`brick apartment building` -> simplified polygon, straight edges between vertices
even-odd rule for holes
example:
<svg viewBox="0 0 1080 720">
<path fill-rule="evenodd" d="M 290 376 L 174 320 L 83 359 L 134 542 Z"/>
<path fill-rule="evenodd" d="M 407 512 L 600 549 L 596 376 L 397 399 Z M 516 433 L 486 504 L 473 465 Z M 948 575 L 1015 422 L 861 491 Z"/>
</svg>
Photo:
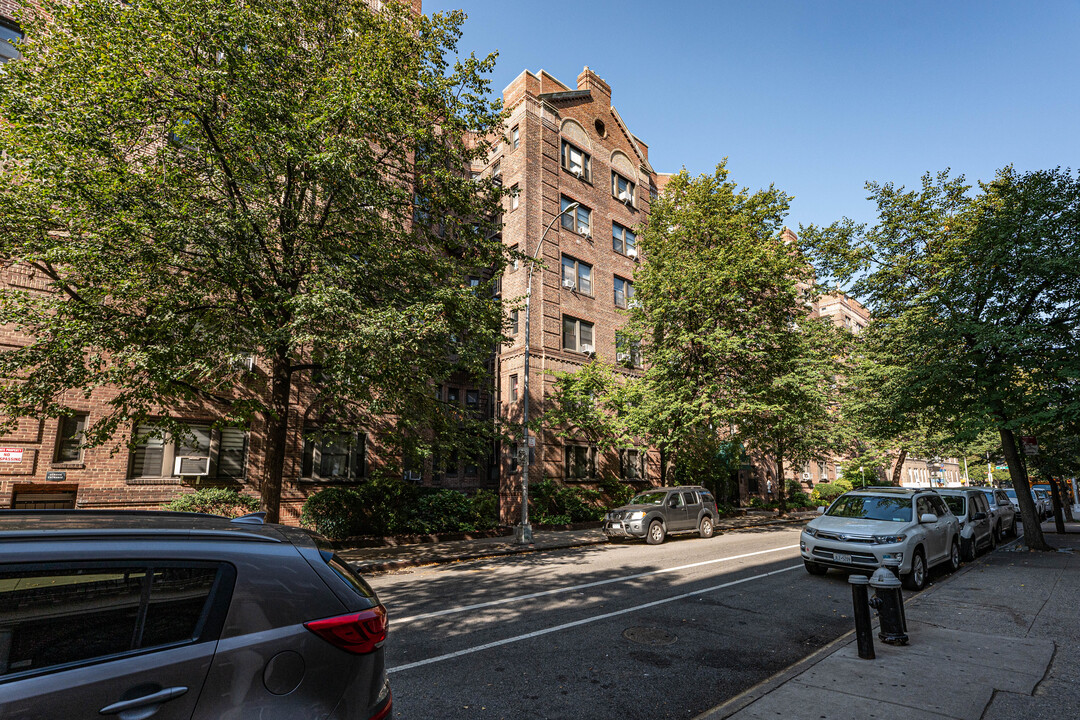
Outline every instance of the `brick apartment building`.
<svg viewBox="0 0 1080 720">
<path fill-rule="evenodd" d="M 530 338 L 525 339 L 524 299 L 528 274 L 527 262 L 516 263 L 503 275 L 502 296 L 510 309 L 512 341 L 497 352 L 495 396 L 500 417 L 518 428 L 522 420 L 525 342 L 530 348 L 530 419 L 542 418 L 556 381 L 552 372 L 577 370 L 594 357 L 617 363 L 626 374 L 640 373 L 640 353 L 618 335 L 626 321 L 625 310 L 633 301 L 633 277 L 639 260 L 635 230 L 644 222 L 657 191 L 657 175 L 649 163 L 647 145 L 632 133 L 613 105 L 611 87 L 586 66 L 572 88 L 545 72 L 523 72 L 502 91 L 508 114 L 506 141 L 497 148 L 484 168 L 475 171 L 498 176 L 508 190 L 501 238 L 508 247 L 529 257 L 538 255 L 544 264 L 532 276 Z M 603 453 L 586 441 L 562 440 L 547 426 L 535 438 L 531 479 L 557 478 L 567 482 L 591 482 L 605 476 L 643 484 L 659 478 L 658 457 L 643 447 Z M 507 444 L 500 449 L 498 465 L 505 520 L 517 516 L 521 474 L 517 445 Z M 581 206 L 559 217 L 561 212 L 576 201 Z"/>
</svg>

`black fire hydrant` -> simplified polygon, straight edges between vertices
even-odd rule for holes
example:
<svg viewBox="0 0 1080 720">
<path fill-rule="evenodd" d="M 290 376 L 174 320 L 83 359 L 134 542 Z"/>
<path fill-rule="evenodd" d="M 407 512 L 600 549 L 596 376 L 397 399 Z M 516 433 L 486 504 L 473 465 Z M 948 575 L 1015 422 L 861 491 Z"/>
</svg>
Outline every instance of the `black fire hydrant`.
<svg viewBox="0 0 1080 720">
<path fill-rule="evenodd" d="M 875 596 L 868 603 L 877 610 L 880 624 L 878 637 L 885 643 L 895 645 L 907 645 L 909 639 L 906 633 L 906 620 L 903 607 L 902 582 L 888 569 L 883 567 L 876 570 L 869 580 L 869 585 L 874 588 Z"/>
</svg>

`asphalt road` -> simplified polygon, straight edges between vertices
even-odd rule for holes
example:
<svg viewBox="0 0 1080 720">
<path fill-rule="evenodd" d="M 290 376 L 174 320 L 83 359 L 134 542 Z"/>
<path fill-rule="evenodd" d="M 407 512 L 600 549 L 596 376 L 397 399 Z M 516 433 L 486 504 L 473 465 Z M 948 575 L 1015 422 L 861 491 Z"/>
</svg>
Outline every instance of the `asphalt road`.
<svg viewBox="0 0 1080 720">
<path fill-rule="evenodd" d="M 471 718 L 622 719 L 692 718 L 793 663 L 852 628 L 850 590 L 842 573 L 813 578 L 805 572 L 798 554 L 799 527 L 771 526 L 704 539 L 693 536 L 673 537 L 661 546 L 630 543 L 526 554 L 398 572 L 369 578 L 390 614 L 387 662 L 395 699 L 394 716 L 410 720 Z"/>
</svg>

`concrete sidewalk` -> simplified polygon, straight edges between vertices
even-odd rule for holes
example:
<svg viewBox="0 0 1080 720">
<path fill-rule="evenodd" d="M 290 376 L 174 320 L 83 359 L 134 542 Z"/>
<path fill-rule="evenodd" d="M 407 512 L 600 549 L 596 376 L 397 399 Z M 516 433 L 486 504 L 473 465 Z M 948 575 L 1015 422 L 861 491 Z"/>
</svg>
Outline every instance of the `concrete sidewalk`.
<svg viewBox="0 0 1080 720">
<path fill-rule="evenodd" d="M 533 534 L 533 542 L 528 545 L 517 544 L 508 536 L 378 547 L 347 548 L 339 549 L 337 554 L 359 572 L 368 574 L 412 567 L 453 562 L 488 557 L 577 547 L 608 542 L 600 526 L 581 530 L 536 530 Z M 715 525 L 717 534 L 772 525 L 803 524 L 819 514 L 815 511 L 792 513 L 781 519 L 774 514 L 756 513 L 738 517 L 721 518 Z"/>
<path fill-rule="evenodd" d="M 696 720 L 757 720 L 767 718 L 858 720 L 874 718 L 997 720 L 1080 717 L 1080 566 L 1080 523 L 1068 524 L 1066 535 L 1056 535 L 1052 521 L 1043 525 L 1049 544 L 1061 549 L 1055 553 L 1031 553 L 1018 541 L 974 561 L 907 601 L 910 644 L 904 647 L 888 646 L 875 638 L 876 660 L 860 660 L 853 634 L 847 635 L 811 656 L 701 716 Z"/>
</svg>

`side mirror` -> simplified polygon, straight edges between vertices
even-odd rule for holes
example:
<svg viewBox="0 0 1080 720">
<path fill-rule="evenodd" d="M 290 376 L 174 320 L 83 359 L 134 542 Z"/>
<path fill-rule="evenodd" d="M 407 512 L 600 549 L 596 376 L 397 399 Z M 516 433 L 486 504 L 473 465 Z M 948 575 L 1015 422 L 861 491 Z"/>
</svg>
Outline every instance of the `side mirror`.
<svg viewBox="0 0 1080 720">
<path fill-rule="evenodd" d="M 934 513 L 924 513 L 920 515 L 919 522 L 922 523 L 932 523 L 937 522 L 938 518 Z"/>
<path fill-rule="evenodd" d="M 677 500 L 673 498 L 669 500 L 668 505 L 669 507 L 673 508 L 677 507 Z"/>
<path fill-rule="evenodd" d="M 979 521 L 984 520 L 988 517 L 986 513 L 981 511 L 973 514 L 971 519 L 974 521 Z"/>
</svg>

